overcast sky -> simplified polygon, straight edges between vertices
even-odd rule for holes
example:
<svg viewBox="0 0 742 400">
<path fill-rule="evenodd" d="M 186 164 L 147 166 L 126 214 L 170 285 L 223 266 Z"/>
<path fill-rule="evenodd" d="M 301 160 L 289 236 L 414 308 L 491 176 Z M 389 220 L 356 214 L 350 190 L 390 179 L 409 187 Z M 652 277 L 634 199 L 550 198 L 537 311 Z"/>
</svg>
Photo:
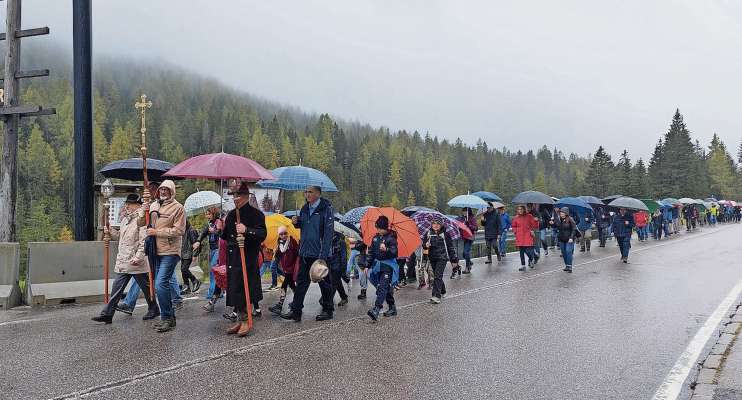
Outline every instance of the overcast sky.
<svg viewBox="0 0 742 400">
<path fill-rule="evenodd" d="M 742 2 L 736 0 L 500 1 L 373 0 L 281 1 L 93 0 L 94 54 L 124 55 L 149 60 L 164 60 L 217 78 L 230 86 L 313 112 L 326 112 L 339 117 L 399 129 L 417 130 L 450 139 L 460 137 L 472 145 L 480 137 L 492 145 L 523 149 L 557 145 L 568 152 L 590 153 L 601 143 L 615 156 L 625 147 L 636 157 L 648 157 L 660 135 L 665 133 L 676 107 L 681 110 L 692 133 L 706 144 L 716 131 L 735 155 L 742 133 Z M 23 0 L 24 27 L 50 26 L 53 39 L 71 47 L 71 0 Z"/>
</svg>

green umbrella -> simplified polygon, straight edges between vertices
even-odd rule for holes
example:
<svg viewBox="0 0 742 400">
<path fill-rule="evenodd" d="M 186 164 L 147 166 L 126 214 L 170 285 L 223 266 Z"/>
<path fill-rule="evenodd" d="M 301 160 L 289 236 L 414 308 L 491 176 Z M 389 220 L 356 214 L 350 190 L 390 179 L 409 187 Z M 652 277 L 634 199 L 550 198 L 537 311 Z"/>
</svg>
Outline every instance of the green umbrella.
<svg viewBox="0 0 742 400">
<path fill-rule="evenodd" d="M 648 199 L 640 199 L 647 207 L 649 211 L 650 214 L 653 214 L 660 206 L 660 205 L 656 200 Z"/>
</svg>

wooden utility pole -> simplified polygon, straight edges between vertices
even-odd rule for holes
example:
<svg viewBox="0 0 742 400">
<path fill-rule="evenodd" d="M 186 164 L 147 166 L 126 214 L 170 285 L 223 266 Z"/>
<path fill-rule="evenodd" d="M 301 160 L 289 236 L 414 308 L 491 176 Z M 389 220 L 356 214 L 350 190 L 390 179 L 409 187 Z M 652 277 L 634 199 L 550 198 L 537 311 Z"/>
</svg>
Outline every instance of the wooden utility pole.
<svg viewBox="0 0 742 400">
<path fill-rule="evenodd" d="M 6 33 L 0 34 L 0 40 L 6 40 L 6 48 L 4 86 L 2 104 L 0 108 L 0 117 L 4 123 L 2 158 L 0 162 L 0 242 L 16 242 L 16 209 L 17 187 L 17 156 L 19 119 L 23 117 L 55 114 L 55 109 L 43 109 L 39 106 L 31 105 L 20 105 L 20 79 L 34 77 L 49 76 L 49 69 L 39 70 L 20 71 L 20 38 L 49 34 L 49 27 L 21 30 L 21 0 L 7 0 Z"/>
</svg>

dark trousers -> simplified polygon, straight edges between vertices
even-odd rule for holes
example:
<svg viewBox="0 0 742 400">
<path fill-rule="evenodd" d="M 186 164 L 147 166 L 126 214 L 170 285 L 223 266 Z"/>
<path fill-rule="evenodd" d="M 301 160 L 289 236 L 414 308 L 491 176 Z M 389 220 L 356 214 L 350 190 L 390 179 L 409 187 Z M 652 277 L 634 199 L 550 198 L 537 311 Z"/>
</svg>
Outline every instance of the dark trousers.
<svg viewBox="0 0 742 400">
<path fill-rule="evenodd" d="M 291 310 L 296 312 L 301 313 L 304 306 L 304 299 L 311 283 L 309 276 L 309 271 L 312 264 L 318 259 L 309 257 L 300 257 L 299 268 L 293 300 L 290 306 Z M 333 300 L 335 289 L 332 280 L 332 274 L 328 274 L 319 284 L 322 296 L 321 302 L 324 311 L 333 312 L 334 310 Z"/>
<path fill-rule="evenodd" d="M 533 246 L 525 246 L 523 247 L 518 247 L 519 253 L 520 255 L 521 265 L 526 265 L 525 258 L 526 254 L 527 255 L 529 262 L 533 261 L 536 257 Z"/>
<path fill-rule="evenodd" d="M 433 269 L 434 279 L 433 278 L 432 297 L 442 298 L 440 297 L 447 292 L 445 286 L 443 279 L 444 272 L 447 262 L 446 260 L 431 260 L 431 265 Z"/>
<path fill-rule="evenodd" d="M 407 277 L 406 278 L 405 267 L 407 260 L 405 259 L 398 259 L 397 261 L 399 269 L 399 282 L 406 281 Z"/>
<path fill-rule="evenodd" d="M 488 261 L 491 261 L 492 257 L 492 249 L 494 248 L 496 254 L 499 260 L 501 256 L 499 246 L 499 242 L 497 237 L 493 237 L 495 238 L 486 238 L 487 257 Z"/>
<path fill-rule="evenodd" d="M 408 279 L 413 281 L 417 279 L 416 272 L 417 261 L 417 257 L 415 252 L 413 252 L 410 256 L 406 263 L 407 269 L 406 275 Z"/>
<path fill-rule="evenodd" d="M 150 298 L 149 285 L 149 279 L 146 273 L 141 274 L 117 274 L 113 284 L 112 291 L 108 302 L 101 311 L 101 315 L 113 316 L 115 312 L 115 307 L 124 295 L 124 291 L 132 277 L 133 277 L 141 289 L 148 304 L 148 311 L 157 313 L 158 309 L 157 301 Z"/>
<path fill-rule="evenodd" d="M 293 274 L 284 274 L 284 280 L 280 288 L 284 290 L 284 292 L 287 288 L 291 288 L 295 293 L 296 289 L 296 284 L 293 278 Z"/>
<path fill-rule="evenodd" d="M 599 243 L 601 247 L 605 247 L 606 242 L 608 234 L 608 229 L 605 227 L 599 227 L 601 226 L 597 227 L 599 239 Z"/>
<path fill-rule="evenodd" d="M 380 266 L 379 282 L 376 288 L 376 296 L 375 307 L 379 309 L 383 308 L 383 305 L 385 301 L 390 308 L 396 304 L 393 296 L 394 290 L 391 286 L 393 271 L 391 267 L 384 265 Z"/>
<path fill-rule="evenodd" d="M 346 299 L 348 298 L 341 276 L 344 272 L 342 268 L 336 270 L 331 270 L 329 274 L 333 274 L 332 279 L 335 291 L 339 294 L 341 299 Z M 329 300 L 334 302 L 334 295 L 333 298 Z"/>
<path fill-rule="evenodd" d="M 631 246 L 630 243 L 630 237 L 626 236 L 624 237 L 616 237 L 619 247 L 622 258 L 628 258 L 629 254 L 629 250 Z"/>
<path fill-rule="evenodd" d="M 198 279 L 190 271 L 190 267 L 192 263 L 192 257 L 187 259 L 181 259 L 181 274 L 184 286 L 185 285 L 189 287 L 191 283 L 195 283 Z"/>
</svg>

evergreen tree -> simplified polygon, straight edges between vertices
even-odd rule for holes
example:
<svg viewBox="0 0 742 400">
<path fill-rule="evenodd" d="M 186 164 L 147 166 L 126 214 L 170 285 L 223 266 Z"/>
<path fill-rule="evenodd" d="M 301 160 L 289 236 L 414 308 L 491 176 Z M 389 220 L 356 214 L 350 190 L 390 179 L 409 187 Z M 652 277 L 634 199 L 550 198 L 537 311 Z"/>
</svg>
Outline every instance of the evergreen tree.
<svg viewBox="0 0 742 400">
<path fill-rule="evenodd" d="M 711 194 L 725 198 L 731 198 L 736 192 L 736 178 L 732 158 L 727 152 L 725 145 L 715 133 L 709 146 L 708 165 L 708 170 L 710 181 L 710 186 Z"/>
<path fill-rule="evenodd" d="M 586 190 L 591 194 L 602 198 L 609 195 L 609 191 L 612 187 L 614 165 L 609 154 L 605 150 L 602 146 L 599 146 L 589 166 L 585 181 Z"/>
<path fill-rule="evenodd" d="M 649 179 L 645 165 L 641 157 L 635 164 L 632 170 L 632 179 L 634 183 L 632 189 L 634 190 L 632 196 L 639 198 L 651 198 L 649 183 Z"/>
<path fill-rule="evenodd" d="M 627 150 L 624 150 L 620 156 L 613 175 L 613 179 L 612 192 L 615 194 L 622 194 L 622 195 L 635 197 L 638 190 L 634 184 L 632 170 L 632 164 Z"/>
</svg>

